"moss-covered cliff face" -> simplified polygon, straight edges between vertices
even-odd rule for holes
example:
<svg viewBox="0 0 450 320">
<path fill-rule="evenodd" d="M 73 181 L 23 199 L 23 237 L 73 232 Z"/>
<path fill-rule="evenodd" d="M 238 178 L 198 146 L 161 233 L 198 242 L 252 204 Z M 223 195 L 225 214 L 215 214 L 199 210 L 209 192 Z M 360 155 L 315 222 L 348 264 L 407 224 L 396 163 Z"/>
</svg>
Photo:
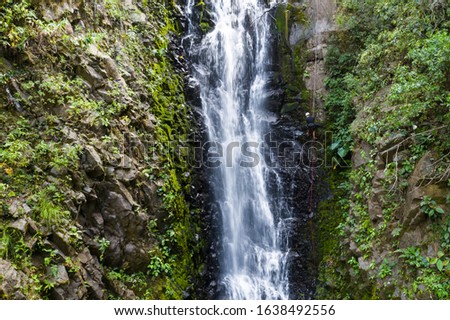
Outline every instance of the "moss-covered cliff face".
<svg viewBox="0 0 450 320">
<path fill-rule="evenodd" d="M 448 1 L 375 0 L 371 1 L 342 1 L 338 18 L 340 29 L 335 35 L 326 58 L 328 75 L 326 83 L 329 94 L 325 101 L 329 129 L 333 130 L 335 140 L 329 151 L 346 157 L 352 167 L 335 174 L 334 197 L 322 205 L 321 218 L 321 235 L 333 231 L 337 240 L 324 242 L 322 248 L 321 284 L 318 298 L 450 298 L 450 244 L 450 140 L 448 136 L 450 124 L 450 26 L 449 22 L 450 12 Z"/>
<path fill-rule="evenodd" d="M 332 0 L 323 1 L 309 0 L 307 1 L 290 1 L 277 7 L 273 14 L 276 21 L 276 29 L 274 33 L 279 39 L 273 47 L 277 48 L 275 55 L 272 89 L 268 107 L 281 114 L 279 119 L 272 127 L 272 133 L 279 143 L 284 143 L 295 146 L 292 150 L 286 151 L 286 155 L 295 150 L 301 150 L 300 154 L 290 154 L 296 162 L 296 170 L 290 170 L 287 165 L 284 169 L 286 184 L 291 184 L 295 195 L 289 205 L 295 208 L 296 216 L 292 228 L 291 248 L 292 258 L 290 265 L 290 275 L 291 299 L 314 299 L 318 265 L 318 254 L 317 245 L 319 239 L 313 217 L 323 190 L 320 180 L 323 173 L 322 168 L 313 168 L 312 148 L 321 149 L 311 141 L 306 129 L 304 112 L 312 112 L 320 122 L 326 117 L 323 111 L 323 99 L 326 92 L 323 82 L 324 72 L 324 57 L 329 36 L 335 28 L 333 17 L 336 3 Z M 325 137 L 324 133 L 321 129 L 316 135 L 320 141 Z M 317 151 L 317 156 L 322 157 L 321 151 Z"/>
<path fill-rule="evenodd" d="M 195 130 L 194 120 L 184 100 L 182 71 L 183 57 L 171 44 L 180 31 L 174 15 L 178 9 L 172 1 L 146 1 L 88 0 L 62 1 L 2 0 L 0 4 L 0 243 L 0 297 L 8 299 L 33 298 L 80 299 L 133 298 L 188 298 L 201 268 L 200 254 L 203 244 L 200 235 L 200 209 L 192 208 L 187 202 L 193 177 L 183 152 L 188 133 Z"/>
</svg>

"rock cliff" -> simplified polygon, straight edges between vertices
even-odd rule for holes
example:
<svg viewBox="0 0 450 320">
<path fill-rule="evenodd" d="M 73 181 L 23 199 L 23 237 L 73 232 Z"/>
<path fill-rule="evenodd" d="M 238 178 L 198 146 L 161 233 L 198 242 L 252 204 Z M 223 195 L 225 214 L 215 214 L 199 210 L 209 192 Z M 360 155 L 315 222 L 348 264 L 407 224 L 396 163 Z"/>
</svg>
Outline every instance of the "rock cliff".
<svg viewBox="0 0 450 320">
<path fill-rule="evenodd" d="M 57 299 L 158 298 L 191 298 L 202 268 L 201 253 L 204 247 L 201 209 L 188 203 L 189 199 L 200 196 L 202 185 L 188 165 L 188 136 L 196 131 L 195 119 L 184 98 L 185 63 L 182 50 L 177 44 L 180 32 L 180 8 L 173 2 L 116 0 L 14 1 L 4 0 L 0 8 L 0 127 L 0 297 L 10 299 L 50 298 Z"/>
<path fill-rule="evenodd" d="M 321 234 L 325 237 L 332 231 L 336 240 L 323 239 L 322 247 L 321 284 L 318 297 L 335 298 L 377 298 L 387 299 L 448 298 L 450 290 L 448 279 L 449 267 L 450 169 L 448 130 L 450 122 L 448 104 L 450 66 L 448 57 L 449 43 L 448 4 L 442 1 L 424 1 L 417 5 L 401 1 L 381 1 L 342 2 L 338 11 L 339 28 L 330 38 L 325 63 L 327 76 L 325 82 L 328 94 L 325 98 L 325 111 L 329 119 L 327 127 L 333 131 L 333 140 L 327 151 L 338 160 L 335 170 L 329 170 L 333 197 L 322 204 L 320 223 Z"/>
</svg>

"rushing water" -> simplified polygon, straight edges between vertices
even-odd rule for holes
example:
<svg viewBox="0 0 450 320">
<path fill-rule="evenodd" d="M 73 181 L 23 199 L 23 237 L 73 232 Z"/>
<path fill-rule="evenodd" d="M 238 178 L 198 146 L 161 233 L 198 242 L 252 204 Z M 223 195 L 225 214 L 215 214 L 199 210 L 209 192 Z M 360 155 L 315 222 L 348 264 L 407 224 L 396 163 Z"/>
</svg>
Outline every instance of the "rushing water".
<svg viewBox="0 0 450 320">
<path fill-rule="evenodd" d="M 289 299 L 288 262 L 289 253 L 284 225 L 291 215 L 281 199 L 277 198 L 274 194 L 282 194 L 283 182 L 265 160 L 262 151 L 264 136 L 270 131 L 270 124 L 274 118 L 265 108 L 268 78 L 268 66 L 271 62 L 269 42 L 273 20 L 269 12 L 270 7 L 281 1 L 246 0 L 216 0 L 211 3 L 213 29 L 190 49 L 195 57 L 193 80 L 199 85 L 204 120 L 206 125 L 209 142 L 209 169 L 213 177 L 212 191 L 222 217 L 222 251 L 220 265 L 221 273 L 219 282 L 224 289 L 223 298 L 230 299 Z M 197 9 L 193 0 L 189 0 L 186 9 L 188 16 Z M 276 182 L 278 192 L 269 192 L 268 181 L 269 177 Z"/>
</svg>

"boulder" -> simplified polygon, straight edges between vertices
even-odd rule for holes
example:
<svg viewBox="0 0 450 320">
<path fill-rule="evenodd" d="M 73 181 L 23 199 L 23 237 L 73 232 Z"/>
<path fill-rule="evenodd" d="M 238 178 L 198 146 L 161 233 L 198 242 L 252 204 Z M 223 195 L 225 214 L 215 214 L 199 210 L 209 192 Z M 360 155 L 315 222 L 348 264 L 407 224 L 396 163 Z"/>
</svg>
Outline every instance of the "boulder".
<svg viewBox="0 0 450 320">
<path fill-rule="evenodd" d="M 81 264 L 82 264 L 81 275 L 84 281 L 88 288 L 88 291 L 90 295 L 89 298 L 94 299 L 105 299 L 104 286 L 102 279 L 103 277 L 102 267 L 97 259 L 91 255 L 90 251 L 86 247 L 77 257 Z"/>
<path fill-rule="evenodd" d="M 104 84 L 104 79 L 94 68 L 89 65 L 78 66 L 77 74 L 83 79 L 84 79 L 89 86 L 95 89 L 102 87 Z"/>
<path fill-rule="evenodd" d="M 310 27 L 306 27 L 302 24 L 296 23 L 294 23 L 290 29 L 289 40 L 290 45 L 293 46 L 297 45 L 297 44 L 310 38 L 313 36 L 313 29 Z"/>
<path fill-rule="evenodd" d="M 372 160 L 370 154 L 373 148 L 367 142 L 363 141 L 356 145 L 352 156 L 352 165 L 354 169 L 356 169 L 360 167 L 365 165 Z"/>
<path fill-rule="evenodd" d="M 54 288 L 51 293 L 51 298 L 57 300 L 83 300 L 88 298 L 88 291 L 84 284 L 83 284 L 77 279 L 65 285 L 62 285 Z"/>
<path fill-rule="evenodd" d="M 12 264 L 6 260 L 0 259 L 0 296 L 4 299 L 11 299 L 15 300 L 28 298 L 22 291 L 26 287 L 31 285 L 31 281 L 27 278 L 26 274 L 21 271 L 16 270 Z"/>
<path fill-rule="evenodd" d="M 358 263 L 359 269 L 366 271 L 366 272 L 370 270 L 371 268 L 371 262 L 364 259 L 364 257 L 359 257 L 358 259 Z"/>
<path fill-rule="evenodd" d="M 136 180 L 139 174 L 139 171 L 135 170 L 125 170 L 119 169 L 115 171 L 115 175 L 118 180 L 124 182 L 130 182 Z"/>
<path fill-rule="evenodd" d="M 57 265 L 59 266 L 48 267 L 47 270 L 47 278 L 50 282 L 54 283 L 55 286 L 63 285 L 69 283 L 70 280 L 67 272 L 64 266 L 62 265 Z"/>
<path fill-rule="evenodd" d="M 81 160 L 81 166 L 82 168 L 90 177 L 97 178 L 104 176 L 105 172 L 105 170 L 103 166 L 103 163 L 99 155 L 93 146 L 86 146 L 83 153 Z"/>
<path fill-rule="evenodd" d="M 147 18 L 145 14 L 141 12 L 136 10 L 136 11 L 131 13 L 130 15 L 130 19 L 133 24 L 142 23 L 146 23 L 147 19 Z"/>
<path fill-rule="evenodd" d="M 27 232 L 29 223 L 28 222 L 26 219 L 19 219 L 9 224 L 10 229 L 11 228 L 17 230 L 23 234 L 24 236 Z"/>
<path fill-rule="evenodd" d="M 55 1 L 44 0 L 39 2 L 40 6 L 39 8 L 41 13 L 43 17 L 46 21 L 53 21 L 60 20 L 64 16 L 68 14 L 76 14 L 80 5 L 82 1 L 80 0 L 64 0 L 55 2 Z"/>
<path fill-rule="evenodd" d="M 423 244 L 425 235 L 424 234 L 425 229 L 419 227 L 404 233 L 401 237 L 399 243 L 399 248 L 406 248 L 414 246 L 420 246 Z"/>
<path fill-rule="evenodd" d="M 429 196 L 445 209 L 449 211 L 450 207 L 446 202 L 446 198 L 448 194 L 448 188 L 445 182 L 438 182 L 434 183 L 432 178 L 434 177 L 436 168 L 434 164 L 435 163 L 436 155 L 431 152 L 428 152 L 422 157 L 416 165 L 414 171 L 408 180 L 409 187 L 407 191 L 405 203 L 402 216 L 402 223 L 407 226 L 417 225 L 422 222 L 427 218 L 420 210 L 421 206 L 420 204 L 424 196 Z"/>
</svg>

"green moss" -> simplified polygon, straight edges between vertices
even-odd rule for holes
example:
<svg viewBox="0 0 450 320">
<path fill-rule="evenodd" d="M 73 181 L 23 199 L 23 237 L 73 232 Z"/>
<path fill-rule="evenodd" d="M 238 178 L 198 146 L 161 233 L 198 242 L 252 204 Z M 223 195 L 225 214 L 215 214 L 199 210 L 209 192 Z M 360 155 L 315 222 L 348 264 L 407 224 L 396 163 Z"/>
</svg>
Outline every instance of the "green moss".
<svg viewBox="0 0 450 320">
<path fill-rule="evenodd" d="M 349 204 L 349 190 L 345 184 L 348 173 L 332 170 L 328 176 L 327 182 L 329 183 L 331 195 L 329 199 L 321 202 L 318 209 L 318 214 L 319 218 L 318 225 L 318 234 L 319 244 L 318 249 L 320 265 L 319 274 L 320 283 L 317 292 L 317 299 L 337 299 L 342 298 L 343 291 L 342 287 L 347 285 L 346 277 L 343 273 L 342 262 L 346 258 L 342 255 L 341 240 L 337 235 L 339 234 L 339 229 L 345 222 L 346 217 Z"/>
<path fill-rule="evenodd" d="M 277 31 L 280 39 L 279 53 L 280 67 L 280 78 L 285 91 L 285 97 L 281 112 L 285 113 L 289 112 L 298 111 L 302 103 L 308 103 L 309 99 L 309 93 L 305 86 L 304 79 L 304 72 L 307 60 L 307 54 L 306 41 L 301 42 L 292 47 L 289 43 L 289 33 L 294 23 L 306 26 L 308 22 L 305 11 L 306 9 L 302 7 L 298 8 L 289 4 L 287 5 L 281 5 L 276 8 L 275 17 Z"/>
</svg>

